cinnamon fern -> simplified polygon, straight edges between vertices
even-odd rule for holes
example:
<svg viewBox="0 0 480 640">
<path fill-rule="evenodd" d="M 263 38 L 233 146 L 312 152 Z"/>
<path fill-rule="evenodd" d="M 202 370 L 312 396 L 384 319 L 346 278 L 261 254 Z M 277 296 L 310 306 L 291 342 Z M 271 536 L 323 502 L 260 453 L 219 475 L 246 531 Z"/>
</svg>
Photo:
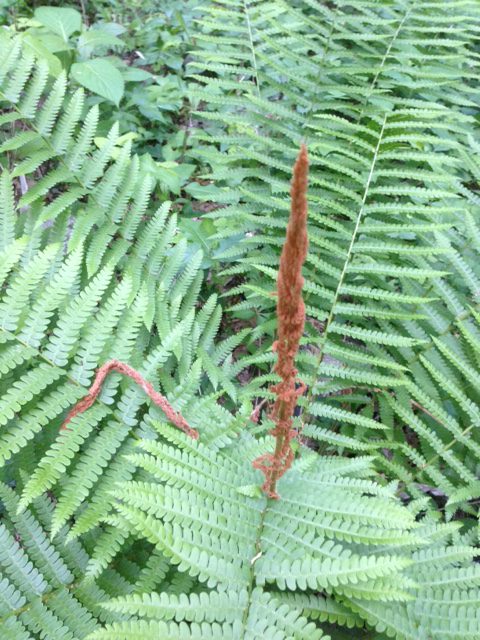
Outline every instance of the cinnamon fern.
<svg viewBox="0 0 480 640">
<path fill-rule="evenodd" d="M 476 126 L 479 12 L 475 3 L 410 2 L 239 2 L 211 2 L 198 23 L 203 27 L 191 65 L 192 95 L 204 126 L 196 134 L 200 144 L 194 151 L 208 169 L 203 176 L 216 182 L 215 198 L 225 205 L 207 214 L 215 222 L 218 239 L 237 238 L 234 246 L 217 255 L 218 265 L 236 284 L 226 292 L 234 302 L 228 309 L 234 316 L 253 310 L 264 322 L 252 332 L 252 340 L 261 339 L 265 350 L 271 345 L 275 283 L 281 238 L 286 221 L 288 176 L 296 144 L 307 140 L 310 159 L 309 218 L 310 247 L 304 271 L 307 332 L 299 362 L 310 389 L 302 401 L 302 433 L 319 440 L 326 449 L 375 453 L 380 468 L 409 483 L 426 482 L 427 458 L 455 457 L 456 448 L 466 446 L 473 456 L 461 453 L 452 484 L 472 481 L 479 467 L 473 426 L 461 426 L 459 413 L 452 414 L 451 397 L 466 409 L 475 387 L 478 286 L 478 242 L 477 213 L 478 147 L 472 134 Z M 272 357 L 261 348 L 243 364 L 257 364 L 268 381 Z M 406 444 L 402 428 L 413 429 L 425 452 Z M 444 423 L 439 412 L 447 413 L 457 426 Z M 411 476 L 408 470 L 412 463 L 418 468 Z M 245 393 L 259 393 L 255 386 Z"/>
<path fill-rule="evenodd" d="M 186 68 L 188 115 L 181 159 L 196 165 L 192 180 L 174 203 L 163 190 L 166 164 L 135 155 L 117 125 L 99 138 L 99 108 L 65 71 L 55 78 L 41 52 L 12 27 L 0 32 L 0 636 L 11 640 L 255 639 L 474 640 L 480 636 L 480 569 L 478 563 L 478 499 L 480 495 L 480 336 L 478 80 L 480 9 L 474 0 L 435 1 L 201 0 L 192 29 Z M 302 272 L 306 322 L 294 364 L 305 387 L 291 390 L 299 398 L 292 422 L 291 467 L 276 481 L 277 501 L 261 493 L 262 474 L 252 463 L 274 451 L 272 410 L 275 389 L 276 283 L 287 225 L 292 167 L 301 142 L 309 146 L 308 250 Z M 197 442 L 169 426 L 167 416 L 129 379 L 112 372 L 92 406 L 60 429 L 69 411 L 89 390 L 97 370 L 111 360 L 125 362 L 166 399 L 200 435 Z M 207 221 L 213 233 L 197 242 L 191 230 Z"/>
</svg>

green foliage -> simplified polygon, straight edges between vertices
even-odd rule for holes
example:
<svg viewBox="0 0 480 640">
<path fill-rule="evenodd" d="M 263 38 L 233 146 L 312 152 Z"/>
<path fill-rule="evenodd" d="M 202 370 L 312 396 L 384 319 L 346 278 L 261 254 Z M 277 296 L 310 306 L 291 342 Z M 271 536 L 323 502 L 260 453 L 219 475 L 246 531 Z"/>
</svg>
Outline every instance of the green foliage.
<svg viewBox="0 0 480 640">
<path fill-rule="evenodd" d="M 415 512 L 399 506 L 390 487 L 382 487 L 367 479 L 371 472 L 368 459 L 350 462 L 304 452 L 306 458 L 278 483 L 281 501 L 245 497 L 241 487 L 259 481 L 249 462 L 262 446 L 245 437 L 219 452 L 193 443 L 173 432 L 166 434 L 170 443 L 142 442 L 142 452 L 128 458 L 148 473 L 150 482 L 134 481 L 119 485 L 116 492 L 118 516 L 111 517 L 112 524 L 129 532 L 146 537 L 182 571 L 188 571 L 200 583 L 190 597 L 147 594 L 127 596 L 108 603 L 108 609 L 118 613 L 140 615 L 142 620 L 114 623 L 92 634 L 92 638 L 172 637 L 275 638 L 319 638 L 325 636 L 302 616 L 320 617 L 337 622 L 351 618 L 351 609 L 366 618 L 371 625 L 402 638 L 461 636 L 461 630 L 472 637 L 478 632 L 478 612 L 473 604 L 466 611 L 463 600 L 479 597 L 478 589 L 469 590 L 480 582 L 480 570 L 470 564 L 476 549 L 464 545 L 450 546 L 451 527 L 426 521 L 415 522 Z M 436 612 L 453 601 L 448 618 L 441 620 Z M 424 548 L 430 536 L 435 540 Z M 430 602 L 438 600 L 432 612 Z"/>
<path fill-rule="evenodd" d="M 94 59 L 85 62 L 75 63 L 71 69 L 71 77 L 84 87 L 97 94 L 110 100 L 118 106 L 124 94 L 124 81 L 121 74 L 108 60 L 100 59 Z"/>
<path fill-rule="evenodd" d="M 61 70 L 72 71 L 72 77 L 81 85 L 96 94 L 114 102 L 117 106 L 124 93 L 124 81 L 122 73 L 116 67 L 123 67 L 120 58 L 113 56 L 109 59 L 104 57 L 89 59 L 94 55 L 107 54 L 110 50 L 119 51 L 125 46 L 119 36 L 124 31 L 121 25 L 96 23 L 88 27 L 82 24 L 82 16 L 75 8 L 44 6 L 36 9 L 31 19 L 22 20 L 22 37 L 26 48 L 45 60 L 53 74 L 58 74 Z M 90 70 L 87 76 L 86 69 Z M 123 71 L 128 70 L 124 66 Z"/>
<path fill-rule="evenodd" d="M 17 640 L 172 638 L 426 640 L 473 640 L 480 635 L 478 545 L 480 378 L 478 181 L 480 177 L 480 148 L 477 142 L 479 8 L 476 2 L 219 0 L 178 4 L 172 0 L 161 5 L 95 2 L 83 7 L 8 7 L 0 47 L 0 636 Z M 278 482 L 280 501 L 267 500 L 258 489 L 262 479 L 250 462 L 273 448 L 268 413 L 261 403 L 271 396 L 277 265 L 288 213 L 291 164 L 303 139 L 310 153 L 309 224 L 310 248 L 304 272 L 308 322 L 298 358 L 299 374 L 309 388 L 299 402 L 295 466 Z M 67 410 L 89 390 L 96 368 L 112 357 L 130 363 L 167 398 L 201 434 L 198 444 L 167 425 L 164 416 L 130 380 L 111 375 L 93 407 L 59 431 Z M 261 423 L 250 420 L 254 405 L 260 408 Z"/>
<path fill-rule="evenodd" d="M 129 592 L 128 583 L 121 575 L 113 570 L 102 581 L 85 580 L 85 569 L 90 556 L 84 546 L 77 542 L 65 544 L 66 529 L 62 530 L 52 543 L 50 539 L 50 526 L 52 511 L 52 502 L 44 498 L 37 501 L 35 507 L 21 514 L 17 513 L 18 499 L 10 488 L 2 484 L 0 488 L 1 499 L 9 517 L 0 524 L 0 554 L 2 602 L 0 612 L 0 625 L 3 637 L 10 640 L 25 640 L 37 637 L 82 639 L 101 627 L 102 622 L 121 620 L 123 616 L 102 610 L 101 604 L 115 594 Z"/>
<path fill-rule="evenodd" d="M 229 289 L 232 317 L 263 318 L 251 335 L 253 354 L 244 363 L 269 369 L 272 332 L 276 268 L 288 207 L 289 170 L 299 141 L 307 140 L 311 161 L 309 225 L 310 248 L 305 270 L 305 298 L 310 322 L 299 364 L 310 391 L 301 401 L 303 433 L 320 441 L 325 450 L 375 452 L 379 469 L 401 479 L 415 496 L 420 482 L 449 495 L 453 486 L 472 483 L 479 473 L 478 442 L 471 421 L 475 420 L 478 328 L 472 315 L 478 300 L 478 230 L 473 208 L 477 211 L 478 149 L 474 149 L 470 135 L 476 124 L 473 114 L 477 102 L 471 69 L 476 67 L 477 33 L 469 27 L 479 22 L 478 6 L 468 3 L 366 3 L 298 1 L 294 2 L 213 2 L 206 7 L 194 60 L 189 66 L 203 127 L 197 133 L 196 153 L 209 169 L 202 177 L 215 181 L 215 200 L 225 205 L 205 215 L 215 223 L 218 239 L 236 241 L 214 257 L 237 285 Z M 402 428 L 414 431 L 417 446 L 406 440 Z"/>
<path fill-rule="evenodd" d="M 121 133 L 129 134 L 137 151 L 148 151 L 155 159 L 174 164 L 178 180 L 186 173 L 176 165 L 183 157 L 189 134 L 188 109 L 186 102 L 186 84 L 183 79 L 184 60 L 187 55 L 186 46 L 190 39 L 189 30 L 193 13 L 193 2 L 184 2 L 181 11 L 164 2 L 161 11 L 144 3 L 139 7 L 122 5 L 116 8 L 101 9 L 100 3 L 82 3 L 82 16 L 76 6 L 41 6 L 28 15 L 14 20 L 14 28 L 21 36 L 26 49 L 43 61 L 54 77 L 64 71 L 74 87 L 82 86 L 94 94 L 86 99 L 89 106 L 98 105 L 100 110 L 99 130 L 104 137 L 111 126 L 117 124 Z M 10 21 L 6 18 L 9 30 L 14 31 Z M 184 130 L 177 131 L 178 123 Z"/>
</svg>

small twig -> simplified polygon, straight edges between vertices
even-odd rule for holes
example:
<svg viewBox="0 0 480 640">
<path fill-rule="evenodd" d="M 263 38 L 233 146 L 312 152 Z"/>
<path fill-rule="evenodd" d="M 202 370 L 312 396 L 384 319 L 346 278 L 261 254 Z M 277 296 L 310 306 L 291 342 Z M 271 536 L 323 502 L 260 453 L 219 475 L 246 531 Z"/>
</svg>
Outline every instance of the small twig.
<svg viewBox="0 0 480 640">
<path fill-rule="evenodd" d="M 87 0 L 79 0 L 82 15 L 83 21 L 85 25 L 89 26 L 89 22 L 88 17 L 86 10 L 86 8 Z"/>
<path fill-rule="evenodd" d="M 268 400 L 269 399 L 265 398 L 263 400 L 256 405 L 250 416 L 250 420 L 255 423 L 258 423 L 261 409 L 267 404 Z"/>
<path fill-rule="evenodd" d="M 25 176 L 20 174 L 19 179 L 19 183 L 21 195 L 23 196 L 28 192 L 29 188 L 29 186 Z M 19 213 L 24 213 L 29 210 L 30 206 L 24 206 L 19 209 Z"/>
<path fill-rule="evenodd" d="M 436 422 L 442 426 L 446 428 L 447 428 L 445 424 L 437 417 L 415 400 L 411 399 L 410 402 L 412 406 L 417 408 L 424 413 L 430 417 Z"/>
<path fill-rule="evenodd" d="M 194 439 L 198 439 L 199 435 L 197 431 L 190 426 L 182 415 L 176 412 L 168 401 L 161 393 L 157 392 L 149 382 L 144 379 L 138 371 L 128 365 L 117 360 L 111 360 L 98 369 L 94 382 L 86 396 L 82 399 L 71 409 L 62 425 L 61 429 L 66 429 L 70 421 L 76 416 L 82 413 L 92 406 L 96 398 L 100 393 L 104 380 L 110 372 L 117 372 L 127 376 L 134 380 L 154 402 L 157 405 L 162 409 L 169 421 L 181 430 Z"/>
<path fill-rule="evenodd" d="M 22 196 L 26 194 L 29 188 L 28 185 L 28 183 L 24 175 L 20 175 L 19 178 L 20 188 Z"/>
</svg>

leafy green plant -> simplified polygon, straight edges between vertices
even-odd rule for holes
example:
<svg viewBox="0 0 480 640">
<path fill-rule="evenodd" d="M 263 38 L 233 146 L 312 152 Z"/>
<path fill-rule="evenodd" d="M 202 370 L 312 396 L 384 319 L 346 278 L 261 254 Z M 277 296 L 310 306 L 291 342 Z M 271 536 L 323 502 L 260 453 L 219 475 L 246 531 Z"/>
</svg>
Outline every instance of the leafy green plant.
<svg viewBox="0 0 480 640">
<path fill-rule="evenodd" d="M 28 45 L 27 30 L 45 33 L 46 26 L 19 24 L 0 33 L 0 549 L 0 627 L 3 637 L 24 640 L 174 638 L 385 640 L 473 640 L 479 637 L 478 493 L 478 222 L 479 150 L 475 135 L 478 6 L 469 2 L 318 2 L 314 0 L 226 0 L 202 3 L 198 24 L 167 12 L 156 17 L 144 40 L 154 59 L 169 37 L 154 37 L 165 17 L 182 50 L 191 43 L 191 97 L 196 114 L 183 102 L 180 119 L 164 118 L 166 136 L 152 156 L 131 154 L 132 135 L 109 123 L 113 104 L 76 89 L 68 73 L 52 77 L 49 55 Z M 266 409 L 283 388 L 271 346 L 277 333 L 276 292 L 289 279 L 277 273 L 286 228 L 291 167 L 300 141 L 308 141 L 310 159 L 309 248 L 303 269 L 306 321 L 295 363 L 306 390 L 287 388 L 299 400 L 287 433 L 277 431 L 279 414 Z M 197 442 L 168 425 L 165 413 L 117 370 L 90 394 L 95 403 L 61 429 L 70 408 L 89 392 L 97 368 L 113 360 L 130 363 L 128 371 L 151 392 L 154 388 L 200 434 Z M 276 500 L 262 493 L 258 460 L 270 460 L 281 436 L 293 449 L 268 486 L 281 496 Z M 72 50 L 83 32 L 63 28 Z M 180 178 L 169 175 L 186 161 L 190 166 Z M 165 55 L 168 76 L 179 61 Z M 165 199 L 167 190 L 182 197 L 173 205 Z M 223 315 L 218 295 L 233 302 Z M 107 7 L 98 4 L 98 14 L 111 20 Z M 156 179 L 171 185 L 153 192 Z M 130 8 L 141 20 L 140 6 Z"/>
<path fill-rule="evenodd" d="M 174 394 L 182 409 L 190 393 L 199 388 L 204 370 L 214 386 L 220 384 L 236 397 L 228 371 L 229 355 L 237 342 L 230 340 L 213 344 L 221 313 L 216 295 L 203 295 L 202 252 L 191 252 L 177 231 L 177 216 L 170 213 L 168 201 L 154 211 L 147 207 L 152 181 L 140 173 L 138 157 L 130 158 L 128 146 L 116 149 L 117 134 L 114 128 L 101 150 L 92 145 L 97 114 L 94 106 L 80 126 L 81 91 L 66 97 L 62 77 L 50 85 L 44 101 L 42 91 L 47 78 L 45 65 L 35 65 L 28 52 L 23 58 L 20 40 L 5 38 L 6 63 L 3 90 L 4 121 L 20 131 L 3 144 L 4 160 L 12 164 L 11 171 L 4 169 L 1 178 L 2 300 L 0 308 L 4 365 L 2 387 L 2 462 L 6 481 L 22 470 L 32 473 L 43 458 L 25 496 L 26 503 L 60 480 L 68 469 L 75 475 L 63 520 L 67 521 L 92 489 L 98 497 L 101 483 L 127 470 L 123 464 L 114 465 L 114 458 L 138 438 L 132 431 L 146 399 L 129 388 L 120 427 L 114 418 L 109 432 L 95 429 L 103 419 L 111 420 L 109 405 L 118 391 L 120 379 L 109 380 L 102 394 L 102 408 L 88 415 L 83 429 L 57 437 L 65 408 L 84 393 L 100 363 L 112 356 L 140 363 L 146 349 L 144 374 L 150 378 L 162 363 L 161 379 L 167 394 Z M 213 388 L 207 382 L 203 386 L 207 413 L 212 416 L 219 410 L 225 426 L 226 414 L 209 395 Z M 77 453 L 82 442 L 89 451 L 82 465 Z M 28 187 L 18 201 L 13 187 L 21 187 L 23 181 Z M 96 507 L 91 523 L 102 516 L 101 500 Z M 100 451 L 103 462 L 90 464 Z M 37 455 L 26 464 L 32 449 Z M 15 419 L 18 412 L 23 413 L 20 423 Z M 18 103 L 13 94 L 25 97 Z M 102 500 L 109 501 L 107 489 Z"/>
<path fill-rule="evenodd" d="M 469 562 L 476 552 L 473 548 L 444 545 L 454 529 L 428 521 L 415 523 L 416 509 L 421 509 L 421 502 L 407 510 L 397 503 L 388 487 L 382 488 L 368 480 L 368 461 L 323 457 L 310 453 L 277 483 L 281 500 L 249 497 L 258 480 L 249 463 L 264 447 L 246 436 L 222 451 L 212 451 L 171 431 L 166 444 L 144 442 L 130 459 L 148 473 L 149 480 L 126 483 L 117 488 L 118 512 L 110 521 L 127 532 L 145 536 L 175 564 L 197 579 L 189 597 L 145 594 L 122 597 L 108 604 L 108 610 L 140 616 L 140 620 L 115 623 L 91 635 L 94 639 L 143 637 L 152 639 L 167 633 L 172 637 L 275 638 L 317 638 L 324 637 L 305 617 L 362 627 L 362 616 L 380 631 L 402 638 L 475 636 L 478 632 L 478 569 Z M 438 615 L 442 607 L 448 607 L 449 618 Z M 426 539 L 431 537 L 436 541 L 424 546 Z"/>
<path fill-rule="evenodd" d="M 208 428 L 197 398 L 192 397 L 192 424 L 198 424 L 202 439 L 200 445 L 171 431 L 163 424 L 150 421 L 139 430 L 125 412 L 139 407 L 133 396 L 118 403 L 113 416 L 97 435 L 91 432 L 106 414 L 104 403 L 81 416 L 76 408 L 69 414 L 70 425 L 47 450 L 27 479 L 18 474 L 15 481 L 24 488 L 19 500 L 7 489 L 4 499 L 14 526 L 34 536 L 29 545 L 31 560 L 20 555 L 16 564 L 28 562 L 27 575 L 33 580 L 34 567 L 41 566 L 46 585 L 41 591 L 27 592 L 13 569 L 4 585 L 10 597 L 10 619 L 14 629 L 35 628 L 30 615 L 37 612 L 39 624 L 65 634 L 72 624 L 77 637 L 102 638 L 157 637 L 162 634 L 210 637 L 220 634 L 224 637 L 323 637 L 323 632 L 308 620 L 308 603 L 319 588 L 323 595 L 313 613 L 334 622 L 353 619 L 353 611 L 376 627 L 410 639 L 417 630 L 430 635 L 439 621 L 433 616 L 425 618 L 420 602 L 428 606 L 431 583 L 422 587 L 422 578 L 433 562 L 440 574 L 436 601 L 449 602 L 460 587 L 469 589 L 468 598 L 478 597 L 472 587 L 480 580 L 480 570 L 468 565 L 476 550 L 466 544 L 454 546 L 449 542 L 457 527 L 414 518 L 424 506 L 423 500 L 405 509 L 394 495 L 395 485 L 383 487 L 370 479 L 369 461 L 322 457 L 307 450 L 288 475 L 275 477 L 282 500 L 258 496 L 258 475 L 251 462 L 264 454 L 269 441 L 257 441 L 244 433 L 232 443 L 235 427 L 224 412 L 216 426 Z M 96 534 L 95 545 L 82 569 L 89 578 L 99 582 L 108 565 L 133 537 L 145 538 L 166 561 L 192 577 L 179 595 L 154 596 L 149 592 L 124 587 L 121 596 L 107 605 L 120 620 L 110 620 L 104 626 L 86 610 L 89 624 L 81 628 L 50 609 L 64 590 L 82 589 L 83 579 L 73 587 L 70 573 L 60 588 L 47 571 L 60 570 L 63 549 L 49 552 L 52 561 L 48 570 L 41 565 L 36 549 L 45 535 L 37 525 L 34 535 L 23 524 L 26 510 L 48 490 L 54 489 L 58 500 L 47 526 L 54 541 L 65 531 L 66 542 L 88 532 Z M 74 379 L 101 353 L 106 336 L 110 332 L 121 297 L 114 291 L 81 341 L 77 326 L 90 315 L 90 296 L 101 292 L 101 271 L 92 286 L 68 304 L 44 349 L 31 349 L 15 366 L 21 379 L 4 394 L 2 413 L 6 422 L 23 405 L 23 419 L 29 419 L 28 405 L 35 392 L 42 395 L 31 424 L 36 426 L 40 410 L 60 413 L 64 405 L 47 401 L 44 390 L 63 377 L 71 353 L 78 352 L 70 377 Z M 38 288 L 56 248 L 53 244 L 15 277 L 5 295 L 3 333 L 14 345 L 28 343 L 24 335 L 38 334 L 40 320 L 51 317 L 51 307 L 71 288 L 74 254 L 40 294 Z M 464 606 L 453 609 L 441 630 L 469 632 L 476 629 L 474 609 L 466 615 Z M 150 371 L 165 360 L 170 339 L 167 335 L 146 361 Z M 31 314 L 14 311 L 29 298 L 36 283 L 37 295 Z M 25 448 L 17 459 L 16 469 L 29 466 Z M 95 489 L 87 509 L 78 508 L 92 485 Z M 292 296 L 294 283 L 285 279 L 281 296 Z M 123 325 L 132 347 L 132 323 L 129 317 Z M 375 608 L 374 602 L 389 602 L 387 624 L 383 608 Z M 41 360 L 36 368 L 23 369 L 31 357 Z M 53 393 L 63 403 L 66 393 L 57 388 Z M 115 354 L 121 346 L 117 338 L 110 348 Z M 112 514 L 108 506 L 114 496 L 117 510 Z M 74 526 L 64 531 L 72 515 L 76 513 Z M 187 394 L 184 386 L 180 397 L 184 407 Z M 411 598 L 417 603 L 413 610 L 408 604 Z M 24 424 L 17 432 L 24 437 Z M 103 522 L 102 534 L 95 530 Z M 137 578 L 145 571 L 138 567 Z"/>
<path fill-rule="evenodd" d="M 89 107 L 98 103 L 102 117 L 98 127 L 103 138 L 114 123 L 120 127 L 120 132 L 128 134 L 136 149 L 149 151 L 156 160 L 163 160 L 165 172 L 171 174 L 167 184 L 176 195 L 192 171 L 186 164 L 182 168 L 177 161 L 182 158 L 186 134 L 172 132 L 172 122 L 184 107 L 186 85 L 183 79 L 183 60 L 186 55 L 185 41 L 187 13 L 182 17 L 164 7 L 162 12 L 151 16 L 145 13 L 128 15 L 112 12 L 109 17 L 99 10 L 98 15 L 90 19 L 73 7 L 40 6 L 29 16 L 20 17 L 16 26 L 23 40 L 25 48 L 47 63 L 50 71 L 55 76 L 65 71 L 72 86 L 81 86 L 93 94 L 88 100 Z"/>
<path fill-rule="evenodd" d="M 102 626 L 102 622 L 120 620 L 124 617 L 101 610 L 101 603 L 109 599 L 113 593 L 124 594 L 129 592 L 126 579 L 113 569 L 100 581 L 85 580 L 85 571 L 89 558 L 88 552 L 82 544 L 75 542 L 65 543 L 66 529 L 61 530 L 53 543 L 50 539 L 50 527 L 53 505 L 47 498 L 36 501 L 35 508 L 17 514 L 18 498 L 10 488 L 2 484 L 0 488 L 1 501 L 5 509 L 0 527 L 0 563 L 3 571 L 0 586 L 3 600 L 0 609 L 0 627 L 4 638 L 10 640 L 30 639 L 36 636 L 55 638 L 65 637 L 82 638 Z"/>
<path fill-rule="evenodd" d="M 99 54 L 121 49 L 125 46 L 119 36 L 124 30 L 120 25 L 99 23 L 94 24 L 88 28 L 82 24 L 82 16 L 75 8 L 43 6 L 36 9 L 32 18 L 23 20 L 23 38 L 27 47 L 39 55 L 47 62 L 52 73 L 59 73 L 62 68 L 70 71 L 72 77 L 81 85 L 96 94 L 118 105 L 124 94 L 124 78 L 118 67 L 120 62 L 119 58 L 92 57 L 94 53 Z"/>
<path fill-rule="evenodd" d="M 473 393 L 437 353 L 436 339 L 446 343 L 463 362 L 478 361 L 470 346 L 461 347 L 454 335 L 460 324 L 472 344 L 478 332 L 470 307 L 477 304 L 478 278 L 473 237 L 477 232 L 474 214 L 477 168 L 465 159 L 472 156 L 469 134 L 476 127 L 471 69 L 475 66 L 476 35 L 469 25 L 479 20 L 474 4 L 429 3 L 413 7 L 409 2 L 367 3 L 298 1 L 294 2 L 211 2 L 200 22 L 203 27 L 191 65 L 192 97 L 200 107 L 196 115 L 202 122 L 193 151 L 206 166 L 203 178 L 214 183 L 215 196 L 196 188 L 195 197 L 224 204 L 204 215 L 216 225 L 218 241 L 234 240 L 226 250 L 213 254 L 224 279 L 232 280 L 230 314 L 241 320 L 263 318 L 251 332 L 251 354 L 244 361 L 245 366 L 259 366 L 267 375 L 272 363 L 274 292 L 281 234 L 285 221 L 289 166 L 293 158 L 292 148 L 303 139 L 308 140 L 311 162 L 309 234 L 311 247 L 305 263 L 307 330 L 299 360 L 302 378 L 310 388 L 302 403 L 302 430 L 326 451 L 363 451 L 375 454 L 380 469 L 407 482 L 409 491 L 418 492 L 417 482 L 439 487 L 428 460 L 447 446 L 446 456 L 455 461 L 457 449 L 477 447 L 472 429 L 460 445 L 461 427 L 445 424 L 439 412 L 450 414 L 452 393 L 459 399 Z M 462 473 L 468 484 L 478 472 L 478 455 L 459 454 L 470 468 Z M 405 441 L 404 429 L 416 432 L 419 448 Z M 457 380 L 446 396 L 439 393 L 446 380 Z M 422 365 L 425 357 L 438 373 L 437 379 Z M 259 389 L 251 385 L 244 392 L 259 394 Z M 455 485 L 463 462 L 457 462 Z M 412 464 L 418 468 L 411 477 L 408 471 Z"/>
</svg>

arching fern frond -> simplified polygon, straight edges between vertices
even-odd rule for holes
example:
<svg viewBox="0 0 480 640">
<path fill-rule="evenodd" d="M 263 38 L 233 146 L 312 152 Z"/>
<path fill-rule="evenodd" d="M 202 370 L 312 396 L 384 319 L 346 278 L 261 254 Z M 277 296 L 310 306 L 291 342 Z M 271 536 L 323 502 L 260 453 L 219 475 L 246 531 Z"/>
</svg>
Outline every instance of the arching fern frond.
<svg viewBox="0 0 480 640">
<path fill-rule="evenodd" d="M 386 399 L 376 400 L 380 390 L 399 398 L 411 372 L 418 382 L 429 378 L 428 391 L 438 387 L 419 360 L 419 354 L 430 349 L 431 336 L 441 334 L 453 318 L 469 312 L 452 291 L 451 270 L 463 276 L 472 294 L 479 290 L 471 259 L 463 260 L 462 251 L 471 251 L 463 239 L 471 207 L 476 164 L 469 136 L 473 123 L 470 110 L 475 101 L 472 69 L 478 65 L 475 52 L 479 14 L 473 3 L 430 3 L 417 5 L 399 0 L 382 6 L 369 3 L 334 2 L 327 6 L 313 0 L 290 3 L 261 1 L 212 3 L 199 22 L 204 26 L 190 68 L 205 90 L 193 87 L 192 97 L 201 101 L 198 116 L 204 123 L 195 153 L 207 167 L 204 177 L 215 180 L 217 200 L 225 204 L 206 215 L 214 221 L 219 240 L 237 239 L 234 245 L 216 256 L 224 274 L 234 277 L 232 314 L 249 313 L 262 318 L 261 326 L 250 334 L 258 355 L 244 358 L 244 367 L 255 365 L 268 376 L 271 359 L 257 347 L 259 337 L 266 351 L 273 341 L 274 280 L 288 204 L 290 168 L 298 142 L 306 138 L 310 153 L 309 224 L 310 247 L 305 266 L 307 321 L 305 351 L 299 359 L 302 378 L 310 387 L 306 398 L 302 399 L 303 424 L 313 422 L 309 414 L 318 409 L 336 431 L 340 423 L 341 434 L 321 432 L 331 446 L 378 450 L 382 469 L 388 468 L 381 452 L 397 439 L 390 430 L 385 439 L 378 436 L 379 422 L 392 424 Z M 353 417 L 340 417 L 345 394 Z M 262 393 L 257 382 L 246 391 L 247 398 Z M 464 155 L 471 157 L 470 178 L 465 172 Z M 428 50 L 435 28 L 435 51 Z M 438 308 L 449 307 L 440 322 Z M 370 421 L 370 429 L 359 425 L 361 420 Z"/>
<path fill-rule="evenodd" d="M 109 590 L 106 583 L 86 581 L 84 575 L 89 553 L 77 542 L 65 544 L 65 531 L 53 543 L 50 539 L 49 522 L 51 516 L 52 504 L 43 498 L 33 507 L 21 514 L 17 513 L 18 499 L 13 490 L 2 483 L 0 487 L 0 501 L 8 516 L 3 518 L 0 527 L 0 569 L 1 573 L 0 588 L 1 595 L 0 622 L 3 637 L 14 640 L 29 640 L 39 633 L 54 640 L 66 637 L 84 639 L 107 621 L 111 623 L 125 619 L 125 614 L 117 614 L 101 609 L 101 602 L 120 592 L 113 589 Z M 128 593 L 128 587 L 120 590 L 123 594 Z"/>
<path fill-rule="evenodd" d="M 116 462 L 118 456 L 130 450 L 135 440 L 152 433 L 142 418 L 147 412 L 158 418 L 162 415 L 160 409 L 149 405 L 143 393 L 115 374 L 107 381 L 95 406 L 85 415 L 74 420 L 71 429 L 58 433 L 67 409 L 85 394 L 93 379 L 95 370 L 108 359 L 119 358 L 138 367 L 145 377 L 169 396 L 174 405 L 201 427 L 207 441 L 228 442 L 228 432 L 239 430 L 242 417 L 236 419 L 216 403 L 216 396 L 207 396 L 198 406 L 195 397 L 203 382 L 204 367 L 195 354 L 199 343 L 210 363 L 210 376 L 217 380 L 223 375 L 219 360 L 212 361 L 219 308 L 215 298 L 196 314 L 199 286 L 193 292 L 188 286 L 199 277 L 200 260 L 185 262 L 183 243 L 175 244 L 176 238 L 167 233 L 163 245 L 153 246 L 141 237 L 134 246 L 143 260 L 120 279 L 115 272 L 119 267 L 112 259 L 90 279 L 83 269 L 83 253 L 81 247 L 62 258 L 63 248 L 55 243 L 36 253 L 24 267 L 19 266 L 8 281 L 0 300 L 0 321 L 2 346 L 0 392 L 0 459 L 5 480 L 15 479 L 21 488 L 20 508 L 24 508 L 45 492 L 53 490 L 59 499 L 52 521 L 52 531 L 55 535 L 74 515 L 78 515 L 72 535 L 91 530 L 107 513 L 110 500 L 108 492 L 115 481 L 128 479 L 135 469 Z M 158 277 L 147 287 L 139 277 L 135 288 L 135 275 L 156 268 Z M 19 259 L 24 245 L 20 244 L 12 255 Z M 167 287 L 172 294 L 167 300 L 160 293 Z M 164 206 L 159 214 L 165 222 L 168 209 Z M 20 469 L 30 475 L 25 482 L 19 476 Z M 179 258 L 174 264 L 168 260 L 177 251 Z"/>
<path fill-rule="evenodd" d="M 141 442 L 142 451 L 128 457 L 148 474 L 150 480 L 122 483 L 114 490 L 118 513 L 111 520 L 116 526 L 146 537 L 174 563 L 212 591 L 198 590 L 180 600 L 160 594 L 126 596 L 105 605 L 115 611 L 139 616 L 141 620 L 114 624 L 92 634 L 92 638 L 124 638 L 165 633 L 205 638 L 222 632 L 224 637 L 255 638 L 261 627 L 271 637 L 288 638 L 295 631 L 298 637 L 317 637 L 320 631 L 308 626 L 301 614 L 309 615 L 311 609 L 302 598 L 283 598 L 290 591 L 323 592 L 323 605 L 333 613 L 352 609 L 383 630 L 383 614 L 376 621 L 374 611 L 393 610 L 389 631 L 401 639 L 404 628 L 415 623 L 411 619 L 432 597 L 432 585 L 427 582 L 430 563 L 436 563 L 438 574 L 437 597 L 447 600 L 460 584 L 470 590 L 470 597 L 478 597 L 479 571 L 467 565 L 476 551 L 470 547 L 453 547 L 448 544 L 450 529 L 436 529 L 436 543 L 423 550 L 425 542 L 433 533 L 430 523 L 416 524 L 414 514 L 401 508 L 389 490 L 359 477 L 349 476 L 330 459 L 314 456 L 305 470 L 301 464 L 280 480 L 277 487 L 282 497 L 278 502 L 250 496 L 247 487 L 259 481 L 248 460 L 263 447 L 246 437 L 215 453 L 169 429 L 164 432 L 170 442 Z M 450 628 L 474 629 L 470 622 L 464 624 L 460 608 L 449 622 Z M 271 615 L 276 597 L 287 606 L 285 616 Z M 440 640 L 434 621 L 422 620 L 427 633 Z"/>
</svg>

